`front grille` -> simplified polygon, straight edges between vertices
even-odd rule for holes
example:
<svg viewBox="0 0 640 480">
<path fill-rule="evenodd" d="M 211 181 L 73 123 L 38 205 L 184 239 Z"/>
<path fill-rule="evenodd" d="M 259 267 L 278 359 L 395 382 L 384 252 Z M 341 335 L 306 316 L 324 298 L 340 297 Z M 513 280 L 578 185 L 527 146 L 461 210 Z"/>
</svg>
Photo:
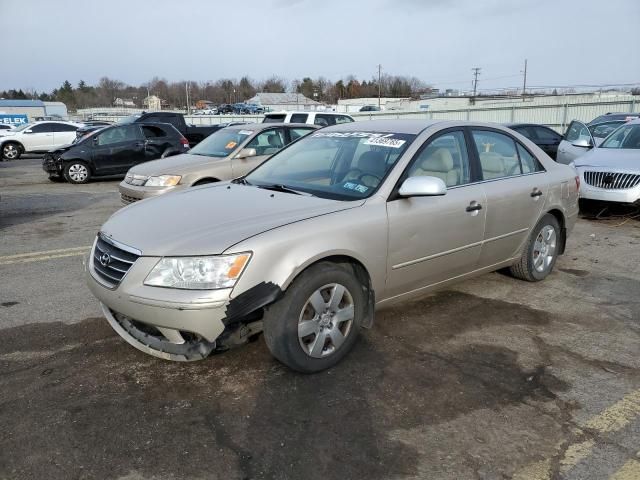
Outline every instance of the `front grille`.
<svg viewBox="0 0 640 480">
<path fill-rule="evenodd" d="M 584 171 L 584 177 L 585 183 L 598 188 L 614 190 L 633 188 L 640 184 L 640 175 L 638 174 L 619 173 L 596 171 Z"/>
<path fill-rule="evenodd" d="M 97 276 L 106 284 L 111 287 L 117 286 L 133 264 L 139 257 L 139 256 L 108 243 L 99 236 L 96 243 L 93 253 L 93 269 Z"/>
<path fill-rule="evenodd" d="M 141 199 L 134 197 L 122 193 L 120 194 L 122 203 L 127 204 L 131 204 Z"/>
</svg>

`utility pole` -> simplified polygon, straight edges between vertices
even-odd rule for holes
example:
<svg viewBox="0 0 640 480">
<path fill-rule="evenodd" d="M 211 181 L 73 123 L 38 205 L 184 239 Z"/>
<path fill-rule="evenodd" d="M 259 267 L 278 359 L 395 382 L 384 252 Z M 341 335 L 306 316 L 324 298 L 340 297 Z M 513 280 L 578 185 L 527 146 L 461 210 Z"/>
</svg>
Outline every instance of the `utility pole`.
<svg viewBox="0 0 640 480">
<path fill-rule="evenodd" d="M 526 91 L 527 71 L 527 60 L 526 58 L 524 62 L 523 81 L 523 92 L 522 90 L 523 101 L 525 101 Z"/>
<path fill-rule="evenodd" d="M 380 63 L 378 66 L 378 104 L 379 110 L 381 107 L 381 70 L 382 66 Z"/>
<path fill-rule="evenodd" d="M 481 68 L 479 67 L 472 68 L 472 69 L 474 77 L 473 84 L 473 96 L 474 98 L 476 97 L 478 78 L 479 73 L 480 75 Z"/>
<path fill-rule="evenodd" d="M 189 92 L 189 87 L 188 82 L 185 82 L 186 99 L 187 105 L 187 115 L 190 115 L 190 111 Z"/>
</svg>

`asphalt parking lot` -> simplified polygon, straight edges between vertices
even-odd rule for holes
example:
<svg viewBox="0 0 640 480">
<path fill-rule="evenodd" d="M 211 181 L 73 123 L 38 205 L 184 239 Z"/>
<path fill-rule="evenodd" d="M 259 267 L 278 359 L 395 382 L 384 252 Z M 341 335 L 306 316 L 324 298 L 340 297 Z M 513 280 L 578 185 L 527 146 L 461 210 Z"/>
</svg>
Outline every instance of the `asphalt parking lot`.
<svg viewBox="0 0 640 480">
<path fill-rule="evenodd" d="M 640 473 L 640 218 L 580 219 L 553 274 L 543 283 L 529 284 L 497 272 L 377 314 L 375 329 L 366 332 L 346 361 L 326 372 L 309 376 L 293 373 L 271 358 L 262 340 L 194 364 L 169 363 L 143 354 L 122 341 L 101 317 L 98 305 L 83 283 L 82 258 L 100 225 L 120 206 L 116 179 L 76 186 L 48 181 L 36 156 L 0 165 L 0 478 L 97 479 L 518 479 L 639 479 Z"/>
</svg>

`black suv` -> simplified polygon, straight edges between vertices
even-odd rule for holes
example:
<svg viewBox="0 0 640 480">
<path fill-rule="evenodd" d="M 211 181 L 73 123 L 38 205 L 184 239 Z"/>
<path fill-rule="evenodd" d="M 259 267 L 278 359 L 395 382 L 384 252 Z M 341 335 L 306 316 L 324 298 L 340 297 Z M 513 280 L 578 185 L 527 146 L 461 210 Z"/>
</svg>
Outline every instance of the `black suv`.
<svg viewBox="0 0 640 480">
<path fill-rule="evenodd" d="M 63 179 L 75 184 L 86 183 L 90 178 L 101 176 L 124 175 L 131 167 L 140 163 L 186 152 L 190 148 L 187 140 L 173 125 L 157 123 L 150 124 L 135 123 L 133 124 L 109 126 L 88 134 L 74 143 L 51 151 L 45 154 L 43 161 L 43 170 L 48 173 L 50 181 L 59 181 Z"/>
</svg>

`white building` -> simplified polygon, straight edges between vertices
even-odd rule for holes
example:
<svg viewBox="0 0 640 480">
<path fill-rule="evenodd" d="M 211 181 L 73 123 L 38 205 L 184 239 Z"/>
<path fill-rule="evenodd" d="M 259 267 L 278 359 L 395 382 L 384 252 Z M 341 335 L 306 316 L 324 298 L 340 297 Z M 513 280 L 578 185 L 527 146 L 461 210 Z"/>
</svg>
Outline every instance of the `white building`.
<svg viewBox="0 0 640 480">
<path fill-rule="evenodd" d="M 143 105 L 147 110 L 151 110 L 153 111 L 162 109 L 162 100 L 158 97 L 155 95 L 150 95 L 143 100 Z"/>
</svg>

